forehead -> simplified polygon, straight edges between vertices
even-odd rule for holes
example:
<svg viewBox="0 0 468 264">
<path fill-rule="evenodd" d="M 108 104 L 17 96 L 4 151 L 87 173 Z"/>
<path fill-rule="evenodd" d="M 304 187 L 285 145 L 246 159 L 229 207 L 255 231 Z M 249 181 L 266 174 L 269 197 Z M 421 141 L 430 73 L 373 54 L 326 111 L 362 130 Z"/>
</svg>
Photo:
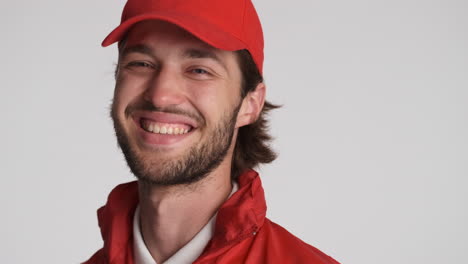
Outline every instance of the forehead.
<svg viewBox="0 0 468 264">
<path fill-rule="evenodd" d="M 156 20 L 146 20 L 138 23 L 129 30 L 121 46 L 125 46 L 142 45 L 140 44 L 148 45 L 161 46 L 175 48 L 179 47 L 190 48 L 196 48 L 200 50 L 210 51 L 219 55 L 226 56 L 232 55 L 235 52 L 221 50 L 211 46 L 196 37 L 182 28 L 168 22 Z"/>
<path fill-rule="evenodd" d="M 129 30 L 124 40 L 119 43 L 119 50 L 120 56 L 124 55 L 128 52 L 136 51 L 157 56 L 166 56 L 169 52 L 174 52 L 181 57 L 196 59 L 212 59 L 221 65 L 229 74 L 240 75 L 241 73 L 238 55 L 233 51 L 227 51 L 215 48 L 201 40 L 182 28 L 178 26 L 168 22 L 157 20 L 147 20 L 138 23 Z"/>
</svg>

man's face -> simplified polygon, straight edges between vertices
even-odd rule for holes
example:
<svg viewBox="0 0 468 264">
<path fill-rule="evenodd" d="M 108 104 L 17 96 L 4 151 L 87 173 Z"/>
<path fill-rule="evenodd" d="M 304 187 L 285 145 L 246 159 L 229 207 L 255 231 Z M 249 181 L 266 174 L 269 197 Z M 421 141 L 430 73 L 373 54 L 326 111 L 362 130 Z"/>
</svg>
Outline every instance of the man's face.
<svg viewBox="0 0 468 264">
<path fill-rule="evenodd" d="M 111 113 L 119 144 L 133 173 L 141 180 L 156 184 L 167 185 L 191 183 L 201 179 L 218 166 L 227 156 L 237 124 L 237 115 L 242 101 L 240 97 L 241 74 L 235 53 L 216 49 L 199 40 L 176 26 L 161 21 L 145 21 L 134 26 L 130 31 L 120 53 L 115 93 Z"/>
</svg>

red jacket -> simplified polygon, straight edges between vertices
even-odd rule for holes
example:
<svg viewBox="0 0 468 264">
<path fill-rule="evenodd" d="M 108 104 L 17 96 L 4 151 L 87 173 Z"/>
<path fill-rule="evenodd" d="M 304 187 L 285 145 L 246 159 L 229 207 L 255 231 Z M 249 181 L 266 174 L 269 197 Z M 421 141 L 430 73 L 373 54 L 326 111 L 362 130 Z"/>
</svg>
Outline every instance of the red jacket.
<svg viewBox="0 0 468 264">
<path fill-rule="evenodd" d="M 207 264 L 211 263 L 234 264 L 244 263 L 249 264 L 302 264 L 340 264 L 335 260 L 297 238 L 283 228 L 266 218 L 266 204 L 260 178 L 255 171 L 249 170 L 239 177 L 239 190 L 235 193 L 220 207 L 216 220 L 214 235 L 194 264 Z M 98 218 L 104 243 L 104 247 L 95 253 L 85 264 L 133 264 L 133 217 L 138 201 L 138 190 L 136 181 L 117 186 L 109 195 L 107 204 L 98 210 Z"/>
</svg>

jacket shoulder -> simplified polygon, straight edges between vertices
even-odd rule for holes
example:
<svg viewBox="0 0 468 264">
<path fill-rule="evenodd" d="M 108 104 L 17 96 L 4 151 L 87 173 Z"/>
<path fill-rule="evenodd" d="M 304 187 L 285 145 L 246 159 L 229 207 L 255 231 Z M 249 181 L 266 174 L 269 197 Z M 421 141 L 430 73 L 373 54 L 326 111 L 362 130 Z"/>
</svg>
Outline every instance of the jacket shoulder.
<svg viewBox="0 0 468 264">
<path fill-rule="evenodd" d="M 318 249 L 306 243 L 292 234 L 284 228 L 266 218 L 264 224 L 254 239 L 258 243 L 263 244 L 263 246 L 267 251 L 269 261 L 264 263 L 293 263 L 324 264 L 339 264 L 338 262 Z"/>
<path fill-rule="evenodd" d="M 101 249 L 96 252 L 96 253 L 91 256 L 91 258 L 81 264 L 105 264 L 106 262 L 104 255 L 104 253 L 102 249 Z"/>
<path fill-rule="evenodd" d="M 117 258 L 124 256 L 127 251 L 121 249 L 128 243 L 131 232 L 134 210 L 138 202 L 138 190 L 137 181 L 121 184 L 115 187 L 108 196 L 106 204 L 97 210 L 99 226 L 101 230 L 101 234 L 104 241 L 104 247 L 97 251 L 90 259 L 82 264 L 102 264 L 109 263 L 109 259 L 114 260 Z M 120 262 L 124 264 L 129 262 Z"/>
</svg>

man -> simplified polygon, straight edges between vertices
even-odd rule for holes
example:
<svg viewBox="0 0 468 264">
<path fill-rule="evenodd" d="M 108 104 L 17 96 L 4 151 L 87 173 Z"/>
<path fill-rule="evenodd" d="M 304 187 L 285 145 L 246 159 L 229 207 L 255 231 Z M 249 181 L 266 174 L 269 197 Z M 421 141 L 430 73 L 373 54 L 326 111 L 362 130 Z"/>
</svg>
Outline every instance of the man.
<svg viewBox="0 0 468 264">
<path fill-rule="evenodd" d="M 252 168 L 261 163 L 271 162 L 276 156 L 268 146 L 265 113 L 276 107 L 265 101 L 265 86 L 262 80 L 263 50 L 263 37 L 259 18 L 250 0 L 129 0 L 124 8 L 121 23 L 103 42 L 103 47 L 118 42 L 119 54 L 116 76 L 116 85 L 111 114 L 119 144 L 131 169 L 139 181 L 118 186 L 109 195 L 107 204 L 98 211 L 99 223 L 105 246 L 93 255 L 86 263 L 266 263 L 338 263 L 331 258 L 303 242 L 266 218 L 266 206 L 259 176 Z"/>
</svg>

